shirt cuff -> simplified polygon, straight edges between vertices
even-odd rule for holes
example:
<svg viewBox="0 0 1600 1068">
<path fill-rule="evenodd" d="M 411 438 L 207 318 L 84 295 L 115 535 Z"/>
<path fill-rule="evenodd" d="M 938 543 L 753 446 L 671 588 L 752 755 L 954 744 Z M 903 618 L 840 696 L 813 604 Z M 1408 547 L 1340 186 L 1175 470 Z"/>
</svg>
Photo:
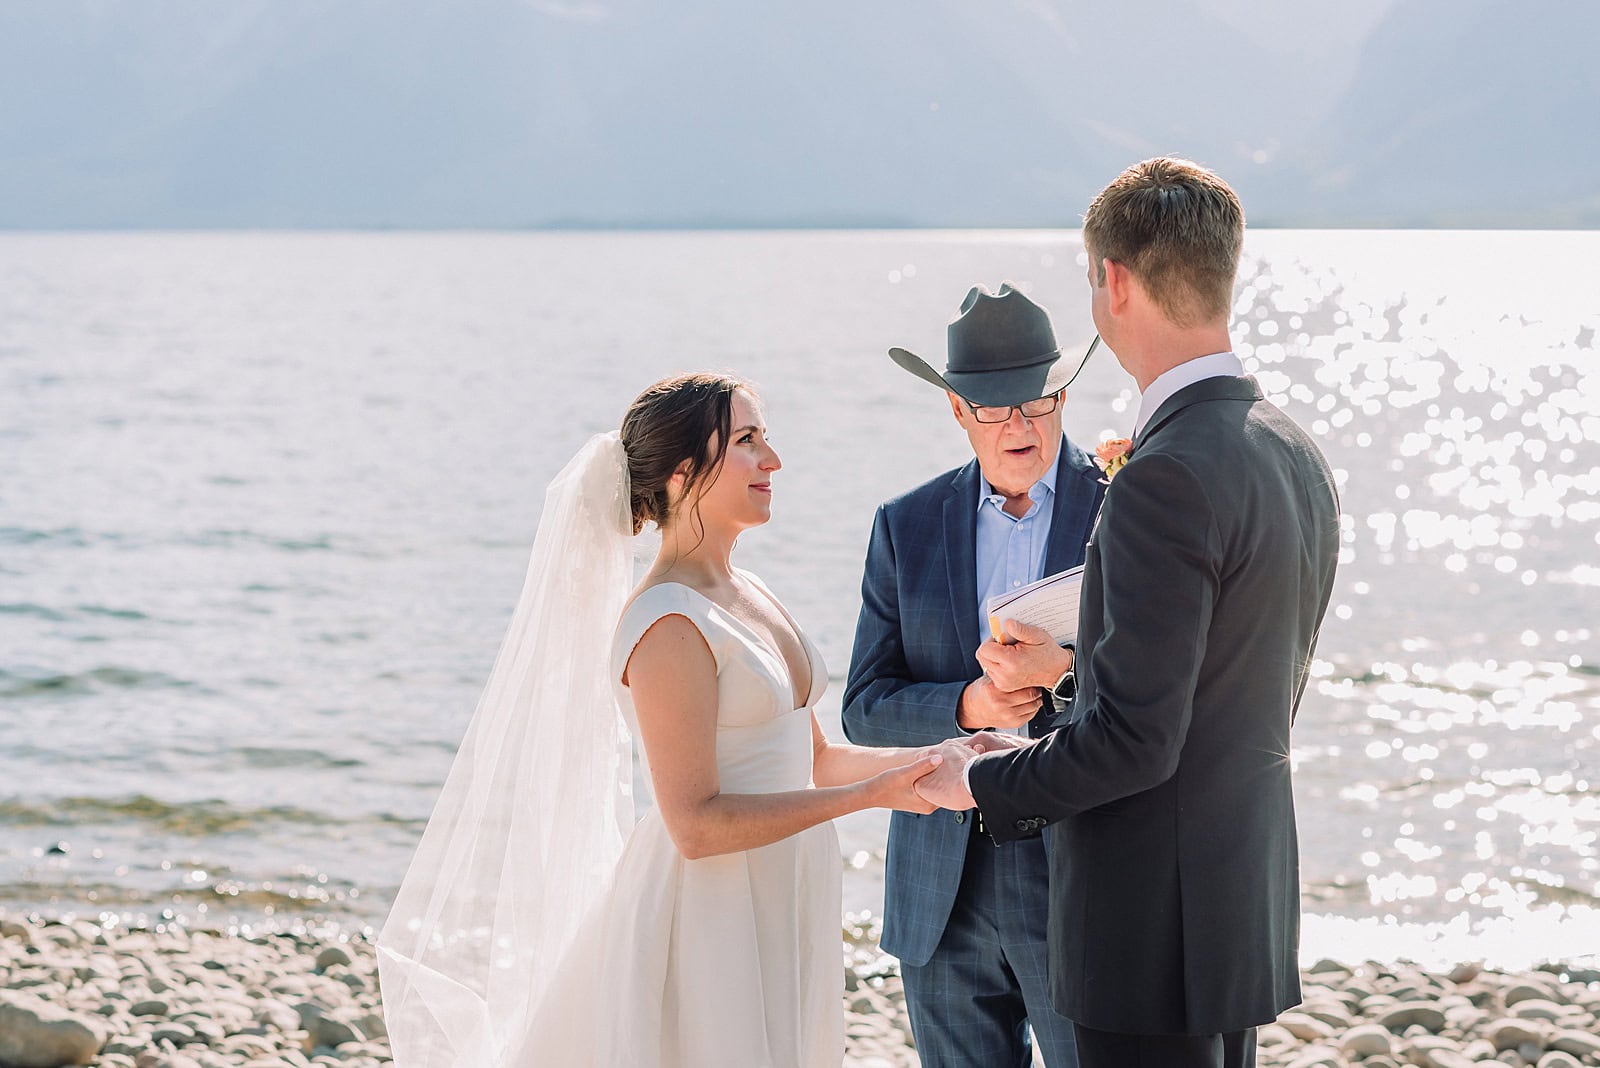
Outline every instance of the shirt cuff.
<svg viewBox="0 0 1600 1068">
<path fill-rule="evenodd" d="M 973 760 L 967 762 L 962 771 L 963 782 L 963 786 L 969 795 L 972 793 L 970 777 L 972 769 L 977 762 L 999 754 L 996 752 L 988 752 L 977 755 Z"/>
</svg>

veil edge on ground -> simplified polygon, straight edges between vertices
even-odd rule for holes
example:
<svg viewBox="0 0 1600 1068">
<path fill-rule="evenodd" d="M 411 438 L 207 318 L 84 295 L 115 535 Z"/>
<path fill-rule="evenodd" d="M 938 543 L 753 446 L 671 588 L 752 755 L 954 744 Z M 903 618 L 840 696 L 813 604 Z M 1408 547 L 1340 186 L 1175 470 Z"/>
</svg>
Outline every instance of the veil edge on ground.
<svg viewBox="0 0 1600 1068">
<path fill-rule="evenodd" d="M 626 455 L 617 431 L 591 437 L 548 487 L 523 588 L 495 663 L 377 944 L 384 1015 L 397 1068 L 496 1068 L 503 1065 L 587 910 L 609 879 L 632 821 L 630 737 L 614 698 L 610 669 L 612 634 L 633 584 L 632 527 Z"/>
</svg>

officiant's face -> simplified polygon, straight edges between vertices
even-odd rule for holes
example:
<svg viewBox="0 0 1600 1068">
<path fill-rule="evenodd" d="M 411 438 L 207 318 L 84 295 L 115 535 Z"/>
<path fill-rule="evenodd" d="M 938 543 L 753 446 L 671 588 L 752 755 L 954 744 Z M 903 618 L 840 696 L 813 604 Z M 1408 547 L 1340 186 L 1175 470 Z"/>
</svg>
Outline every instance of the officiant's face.
<svg viewBox="0 0 1600 1068">
<path fill-rule="evenodd" d="M 1064 391 L 1059 404 L 1047 415 L 1028 419 L 1015 407 L 1005 422 L 993 423 L 978 422 L 967 402 L 953 393 L 948 394 L 954 416 L 965 431 L 984 475 L 997 491 L 1009 496 L 1025 495 L 1056 461 L 1061 438 L 1061 405 L 1065 400 Z"/>
</svg>

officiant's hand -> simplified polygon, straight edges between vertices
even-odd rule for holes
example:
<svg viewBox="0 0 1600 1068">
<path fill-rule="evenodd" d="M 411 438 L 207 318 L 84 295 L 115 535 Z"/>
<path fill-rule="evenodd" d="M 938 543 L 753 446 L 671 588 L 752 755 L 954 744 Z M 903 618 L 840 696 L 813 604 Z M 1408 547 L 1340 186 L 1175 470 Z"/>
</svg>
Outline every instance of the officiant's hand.
<svg viewBox="0 0 1600 1068">
<path fill-rule="evenodd" d="M 1042 693 L 1035 687 L 1007 690 L 986 675 L 967 685 L 960 697 L 957 712 L 957 724 L 965 730 L 974 731 L 986 728 L 1013 729 L 1023 726 L 1033 718 L 1042 707 Z"/>
<path fill-rule="evenodd" d="M 1014 691 L 1030 687 L 1051 689 L 1074 664 L 1073 650 L 1060 648 L 1046 630 L 1013 620 L 1005 620 L 1002 624 L 1005 632 L 1015 640 L 1010 645 L 991 640 L 984 641 L 975 654 L 988 677 L 1001 689 Z"/>
</svg>

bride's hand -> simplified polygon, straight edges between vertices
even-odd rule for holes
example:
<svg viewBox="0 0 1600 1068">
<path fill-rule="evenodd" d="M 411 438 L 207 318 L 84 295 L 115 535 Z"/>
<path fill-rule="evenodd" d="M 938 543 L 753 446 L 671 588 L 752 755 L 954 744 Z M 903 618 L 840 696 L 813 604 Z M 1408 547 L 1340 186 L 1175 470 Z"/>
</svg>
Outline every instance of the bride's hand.
<svg viewBox="0 0 1600 1068">
<path fill-rule="evenodd" d="M 932 813 L 938 807 L 923 799 L 915 790 L 915 783 L 938 768 L 946 758 L 936 745 L 926 748 L 910 763 L 880 773 L 863 782 L 872 806 L 924 814 Z"/>
</svg>

